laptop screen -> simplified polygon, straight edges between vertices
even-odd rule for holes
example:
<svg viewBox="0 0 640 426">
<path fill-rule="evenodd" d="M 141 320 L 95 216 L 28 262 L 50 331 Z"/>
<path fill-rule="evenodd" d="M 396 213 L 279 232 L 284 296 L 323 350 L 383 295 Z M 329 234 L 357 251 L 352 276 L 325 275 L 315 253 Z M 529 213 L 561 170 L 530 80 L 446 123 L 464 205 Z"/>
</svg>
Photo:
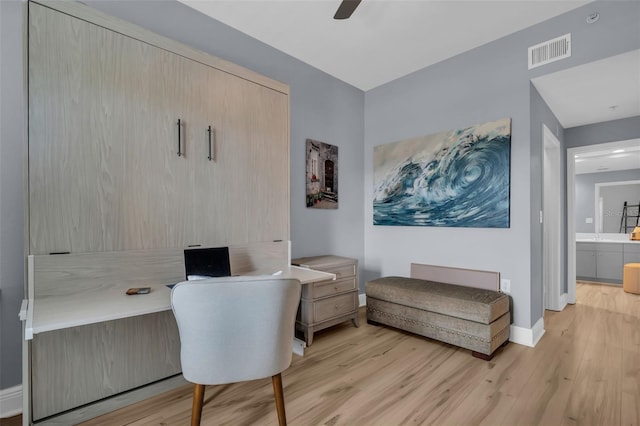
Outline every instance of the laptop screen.
<svg viewBox="0 0 640 426">
<path fill-rule="evenodd" d="M 228 247 L 218 247 L 214 248 L 208 248 L 186 249 L 184 251 L 186 277 L 188 280 L 190 276 L 224 277 L 231 276 L 229 255 L 229 251 Z"/>
</svg>

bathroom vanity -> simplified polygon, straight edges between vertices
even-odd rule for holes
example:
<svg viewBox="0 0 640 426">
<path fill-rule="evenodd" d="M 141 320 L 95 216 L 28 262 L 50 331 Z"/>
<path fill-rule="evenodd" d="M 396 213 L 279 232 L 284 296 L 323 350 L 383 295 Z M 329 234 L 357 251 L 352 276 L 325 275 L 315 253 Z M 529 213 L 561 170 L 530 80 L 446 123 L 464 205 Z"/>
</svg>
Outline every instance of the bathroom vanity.
<svg viewBox="0 0 640 426">
<path fill-rule="evenodd" d="M 576 278 L 580 280 L 603 282 L 622 285 L 624 264 L 640 262 L 640 242 L 629 240 L 629 236 L 624 234 L 617 234 L 613 235 L 607 234 L 578 234 L 576 240 Z"/>
</svg>

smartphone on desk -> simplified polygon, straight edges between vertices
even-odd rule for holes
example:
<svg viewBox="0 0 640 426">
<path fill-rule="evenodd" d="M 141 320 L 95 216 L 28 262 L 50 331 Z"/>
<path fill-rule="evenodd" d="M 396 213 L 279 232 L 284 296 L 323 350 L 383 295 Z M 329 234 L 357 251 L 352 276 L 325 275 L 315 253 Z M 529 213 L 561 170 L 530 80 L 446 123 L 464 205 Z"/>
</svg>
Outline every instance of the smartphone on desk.
<svg viewBox="0 0 640 426">
<path fill-rule="evenodd" d="M 139 288 L 129 288 L 126 292 L 127 295 L 148 294 L 149 294 L 151 289 L 150 287 L 143 287 Z"/>
</svg>

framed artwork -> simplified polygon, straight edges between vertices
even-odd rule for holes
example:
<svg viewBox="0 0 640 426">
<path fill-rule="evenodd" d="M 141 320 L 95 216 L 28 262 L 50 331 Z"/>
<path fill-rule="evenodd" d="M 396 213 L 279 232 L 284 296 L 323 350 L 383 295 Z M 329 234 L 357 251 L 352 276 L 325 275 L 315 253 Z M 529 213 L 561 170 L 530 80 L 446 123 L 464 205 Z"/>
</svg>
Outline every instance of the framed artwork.
<svg viewBox="0 0 640 426">
<path fill-rule="evenodd" d="M 339 185 L 338 174 L 338 147 L 330 144 L 309 139 L 306 139 L 306 205 L 308 208 L 331 209 L 338 209 L 338 189 Z"/>
<path fill-rule="evenodd" d="M 373 225 L 497 228 L 510 228 L 510 165 L 511 119 L 507 118 L 457 130 L 452 130 L 374 147 L 374 164 Z"/>
</svg>

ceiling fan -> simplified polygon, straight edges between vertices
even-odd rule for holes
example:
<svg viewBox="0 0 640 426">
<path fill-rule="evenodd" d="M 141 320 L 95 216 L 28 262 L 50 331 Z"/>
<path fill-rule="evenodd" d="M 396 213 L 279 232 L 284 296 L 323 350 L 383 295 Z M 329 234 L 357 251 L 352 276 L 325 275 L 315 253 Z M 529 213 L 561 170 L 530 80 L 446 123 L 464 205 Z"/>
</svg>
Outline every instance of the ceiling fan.
<svg viewBox="0 0 640 426">
<path fill-rule="evenodd" d="M 355 10 L 361 1 L 362 0 L 343 0 L 341 3 L 334 16 L 334 19 L 339 20 L 348 19 L 352 14 Z"/>
</svg>

